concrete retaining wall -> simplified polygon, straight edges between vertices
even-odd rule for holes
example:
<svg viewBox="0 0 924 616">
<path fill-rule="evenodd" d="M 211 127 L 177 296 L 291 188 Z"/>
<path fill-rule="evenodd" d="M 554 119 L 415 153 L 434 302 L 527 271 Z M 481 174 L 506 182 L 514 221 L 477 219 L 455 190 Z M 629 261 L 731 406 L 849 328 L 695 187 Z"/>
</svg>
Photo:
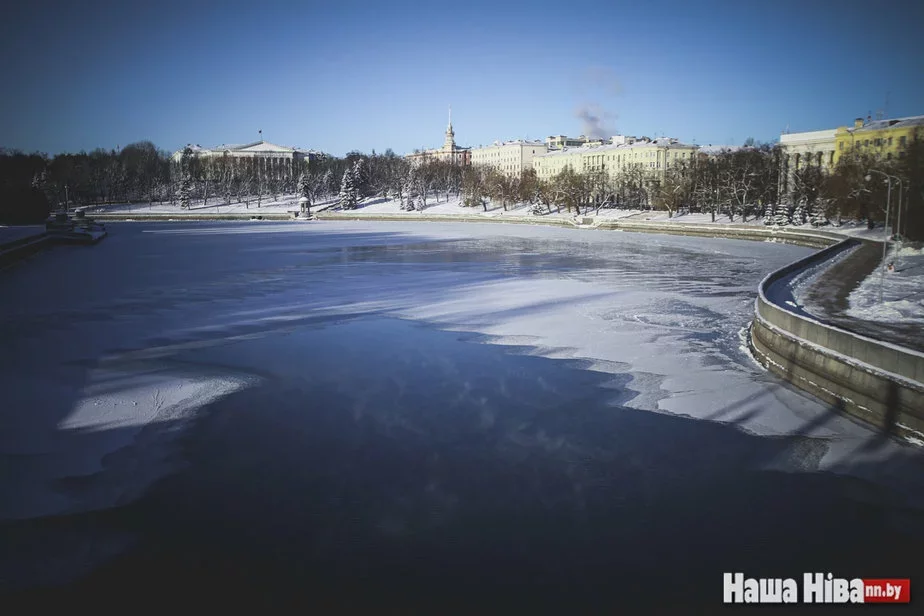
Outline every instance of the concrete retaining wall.
<svg viewBox="0 0 924 616">
<path fill-rule="evenodd" d="M 900 434 L 920 438 L 924 433 L 924 354 L 912 350 L 876 340 L 818 321 L 775 304 L 768 299 L 775 284 L 786 284 L 781 279 L 829 259 L 843 248 L 845 240 L 768 275 L 759 285 L 750 337 L 751 347 L 758 360 L 770 370 L 800 388 L 857 417 Z"/>
</svg>

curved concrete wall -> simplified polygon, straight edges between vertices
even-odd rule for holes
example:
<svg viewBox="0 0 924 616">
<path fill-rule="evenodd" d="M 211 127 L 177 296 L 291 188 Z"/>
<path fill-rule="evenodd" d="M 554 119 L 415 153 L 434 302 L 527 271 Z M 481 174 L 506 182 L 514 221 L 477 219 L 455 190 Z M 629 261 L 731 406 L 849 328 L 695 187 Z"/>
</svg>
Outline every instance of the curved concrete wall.
<svg viewBox="0 0 924 616">
<path fill-rule="evenodd" d="M 768 299 L 774 287 L 791 274 L 825 261 L 843 248 L 845 240 L 768 275 L 759 285 L 755 308 L 755 318 L 750 329 L 751 347 L 759 361 L 777 375 L 854 416 L 899 433 L 920 438 L 924 430 L 924 354 L 870 338 L 824 323 L 778 305 Z"/>
</svg>

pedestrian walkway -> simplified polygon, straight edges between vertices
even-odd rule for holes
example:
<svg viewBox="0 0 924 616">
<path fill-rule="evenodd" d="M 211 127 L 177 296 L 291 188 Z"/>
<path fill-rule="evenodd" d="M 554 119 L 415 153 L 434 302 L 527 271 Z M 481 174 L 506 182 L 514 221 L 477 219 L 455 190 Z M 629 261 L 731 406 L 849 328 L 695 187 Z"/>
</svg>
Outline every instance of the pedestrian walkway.
<svg viewBox="0 0 924 616">
<path fill-rule="evenodd" d="M 882 257 L 882 243 L 866 240 L 858 240 L 862 244 L 849 255 L 828 269 L 816 279 L 809 289 L 802 296 L 802 303 L 811 314 L 824 322 L 859 334 L 919 351 L 924 352 L 924 329 L 915 324 L 889 323 L 857 319 L 846 314 L 849 307 L 849 294 L 880 265 Z"/>
</svg>

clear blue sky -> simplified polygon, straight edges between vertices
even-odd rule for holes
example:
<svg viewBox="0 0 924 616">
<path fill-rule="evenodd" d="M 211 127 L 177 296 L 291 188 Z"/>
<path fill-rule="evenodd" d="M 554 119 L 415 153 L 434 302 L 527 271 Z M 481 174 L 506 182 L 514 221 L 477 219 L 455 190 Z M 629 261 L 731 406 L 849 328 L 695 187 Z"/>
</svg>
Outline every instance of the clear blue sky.
<svg viewBox="0 0 924 616">
<path fill-rule="evenodd" d="M 45 2 L 35 0 L 8 11 L 0 25 L 3 95 L 0 99 L 0 147 L 52 153 L 115 147 L 145 138 L 170 151 L 190 142 L 208 146 L 257 140 L 259 128 L 267 141 L 318 149 L 340 155 L 352 149 L 403 152 L 441 145 L 450 102 L 458 144 L 475 146 L 495 140 L 585 132 L 581 109 L 602 117 L 602 132 L 675 137 L 700 144 L 739 143 L 750 136 L 762 141 L 776 140 L 785 127 L 798 131 L 835 127 L 887 107 L 888 117 L 924 114 L 924 2 L 912 0 L 634 1 L 578 2 L 438 1 L 218 2 Z"/>
</svg>

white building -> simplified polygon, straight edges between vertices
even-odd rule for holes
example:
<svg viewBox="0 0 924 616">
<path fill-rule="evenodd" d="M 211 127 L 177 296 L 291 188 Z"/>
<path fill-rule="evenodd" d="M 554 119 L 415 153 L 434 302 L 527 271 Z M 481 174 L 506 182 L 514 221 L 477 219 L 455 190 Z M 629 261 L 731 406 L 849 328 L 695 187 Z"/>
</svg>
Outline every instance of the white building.
<svg viewBox="0 0 924 616">
<path fill-rule="evenodd" d="M 795 171 L 808 165 L 813 165 L 821 167 L 829 172 L 833 170 L 835 164 L 836 138 L 837 129 L 822 130 L 796 133 L 783 133 L 780 138 L 780 145 L 782 152 L 782 156 L 780 168 L 780 189 L 785 193 L 792 187 L 793 175 Z"/>
<path fill-rule="evenodd" d="M 579 147 L 587 143 L 589 139 L 583 135 L 579 137 L 570 137 L 563 135 L 554 135 L 546 138 L 545 142 L 549 150 L 562 149 L 570 147 Z"/>
<path fill-rule="evenodd" d="M 796 158 L 801 159 L 811 157 L 813 164 L 819 164 L 829 169 L 834 167 L 834 160 L 836 137 L 836 128 L 816 131 L 782 134 L 780 138 L 780 145 L 785 156 L 790 157 L 794 164 Z"/>
<path fill-rule="evenodd" d="M 277 145 L 262 140 L 246 144 L 228 144 L 210 148 L 204 148 L 198 145 L 188 145 L 193 157 L 202 161 L 227 161 L 236 167 L 252 169 L 264 177 L 295 177 L 300 173 L 304 162 L 316 159 L 320 154 L 312 150 Z M 176 163 L 180 163 L 185 148 L 174 153 L 171 159 Z"/>
<path fill-rule="evenodd" d="M 509 176 L 518 176 L 524 171 L 532 168 L 533 157 L 547 153 L 548 149 L 544 143 L 535 141 L 514 140 L 516 141 L 496 142 L 492 145 L 471 149 L 471 161 L 472 165 L 490 166 Z"/>
</svg>

